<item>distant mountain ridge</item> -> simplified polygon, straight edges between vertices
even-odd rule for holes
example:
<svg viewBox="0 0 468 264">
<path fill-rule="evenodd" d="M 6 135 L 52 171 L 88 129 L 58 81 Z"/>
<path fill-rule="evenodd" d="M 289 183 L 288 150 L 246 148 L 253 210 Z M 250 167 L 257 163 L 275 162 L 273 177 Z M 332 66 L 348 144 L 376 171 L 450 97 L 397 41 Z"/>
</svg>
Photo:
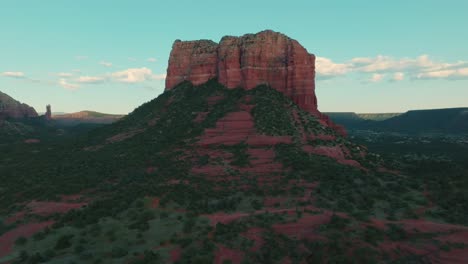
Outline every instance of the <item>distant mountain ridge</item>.
<svg viewBox="0 0 468 264">
<path fill-rule="evenodd" d="M 366 129 L 370 130 L 394 132 L 413 133 L 468 133 L 468 108 L 447 108 L 445 109 L 412 110 L 402 114 L 393 113 L 383 114 L 357 114 L 352 112 L 332 113 L 325 113 L 335 122 L 344 126 L 349 130 L 358 129 Z"/>
<path fill-rule="evenodd" d="M 359 113 L 357 114 L 360 118 L 368 120 L 381 121 L 394 117 L 395 117 L 400 115 L 404 113 Z"/>
<path fill-rule="evenodd" d="M 77 113 L 56 114 L 51 117 L 58 122 L 63 125 L 74 125 L 82 123 L 104 124 L 108 124 L 112 123 L 125 116 L 126 115 L 109 114 L 92 111 L 86 111 L 75 112 Z"/>
</svg>

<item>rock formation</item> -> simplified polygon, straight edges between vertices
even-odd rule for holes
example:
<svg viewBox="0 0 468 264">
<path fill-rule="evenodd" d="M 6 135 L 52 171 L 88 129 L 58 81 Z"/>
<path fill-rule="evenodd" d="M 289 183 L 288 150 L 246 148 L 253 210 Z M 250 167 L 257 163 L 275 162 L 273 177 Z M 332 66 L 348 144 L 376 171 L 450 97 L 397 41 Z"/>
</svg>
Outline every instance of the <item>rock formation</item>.
<svg viewBox="0 0 468 264">
<path fill-rule="evenodd" d="M 52 118 L 51 106 L 50 104 L 46 106 L 46 110 L 45 117 L 47 120 L 51 120 Z"/>
<path fill-rule="evenodd" d="M 315 93 L 315 56 L 308 53 L 306 49 L 296 41 L 283 34 L 268 30 L 253 34 L 247 34 L 240 37 L 226 36 L 222 38 L 219 44 L 209 40 L 187 41 L 176 40 L 171 51 L 166 80 L 166 90 L 170 90 L 183 81 L 189 81 L 195 85 L 200 85 L 216 77 L 220 83 L 229 88 L 240 87 L 246 89 L 252 89 L 261 84 L 266 84 L 286 95 L 302 108 L 316 116 L 341 134 L 346 135 L 344 128 L 333 123 L 327 116 L 320 113 L 317 108 L 317 101 Z"/>
<path fill-rule="evenodd" d="M 0 92 L 0 119 L 5 119 L 9 118 L 18 119 L 34 117 L 37 117 L 38 115 L 34 108 L 33 108 L 26 104 L 23 104 L 15 100 L 11 97 L 4 93 Z"/>
<path fill-rule="evenodd" d="M 267 84 L 273 88 L 287 95 L 302 108 L 310 112 L 317 112 L 317 102 L 315 94 L 315 56 L 310 53 L 296 41 L 280 33 L 269 31 L 263 31 L 256 34 L 248 34 L 241 37 L 226 36 L 222 38 L 219 44 L 209 40 L 191 41 L 182 41 L 178 40 L 174 43 L 169 62 L 166 81 L 166 89 L 171 89 L 186 79 L 196 85 L 201 84 L 213 78 L 217 78 L 219 82 L 229 88 L 241 87 L 247 89 L 251 89 L 261 84 Z"/>
</svg>

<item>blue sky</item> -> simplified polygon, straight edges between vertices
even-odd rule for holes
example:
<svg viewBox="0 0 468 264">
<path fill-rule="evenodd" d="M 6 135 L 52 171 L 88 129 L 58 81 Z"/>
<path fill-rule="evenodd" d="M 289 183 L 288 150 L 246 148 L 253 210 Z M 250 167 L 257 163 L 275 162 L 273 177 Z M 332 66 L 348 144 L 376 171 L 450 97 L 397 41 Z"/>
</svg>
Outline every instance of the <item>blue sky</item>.
<svg viewBox="0 0 468 264">
<path fill-rule="evenodd" d="M 384 112 L 398 112 L 415 109 L 468 106 L 468 35 L 466 31 L 468 24 L 468 1 L 460 0 L 434 1 L 430 0 L 420 1 L 331 0 L 327 1 L 251 1 L 241 0 L 225 2 L 208 0 L 190 1 L 185 0 L 173 1 L 58 0 L 36 1 L 3 1 L 0 10 L 0 90 L 42 111 L 49 102 L 55 111 L 73 112 L 87 109 L 111 113 L 127 113 L 143 103 L 152 99 L 162 92 L 169 53 L 174 40 L 211 39 L 217 41 L 224 35 L 241 35 L 268 29 L 279 31 L 297 40 L 317 57 L 317 92 L 320 111 Z"/>
</svg>

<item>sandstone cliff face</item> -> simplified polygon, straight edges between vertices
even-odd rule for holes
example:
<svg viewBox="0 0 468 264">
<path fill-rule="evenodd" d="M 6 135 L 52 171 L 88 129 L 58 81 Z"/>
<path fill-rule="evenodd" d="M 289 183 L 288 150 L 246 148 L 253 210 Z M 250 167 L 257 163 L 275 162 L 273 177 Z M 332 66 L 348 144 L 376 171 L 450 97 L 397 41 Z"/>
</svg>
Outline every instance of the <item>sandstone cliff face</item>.
<svg viewBox="0 0 468 264">
<path fill-rule="evenodd" d="M 11 97 L 4 93 L 0 92 L 0 120 L 3 119 L 10 118 L 19 119 L 24 118 L 37 117 L 38 115 L 34 108 L 27 105 L 28 104 L 23 104 L 15 100 Z"/>
<path fill-rule="evenodd" d="M 241 37 L 223 37 L 219 44 L 208 40 L 194 41 L 182 41 L 178 40 L 174 43 L 169 62 L 166 81 L 166 89 L 171 89 L 186 79 L 196 85 L 204 83 L 210 79 L 217 78 L 219 82 L 229 88 L 241 87 L 247 89 L 251 89 L 261 84 L 266 84 L 288 96 L 302 108 L 312 113 L 318 113 L 315 92 L 315 56 L 310 53 L 296 41 L 280 33 L 269 31 L 265 31 L 255 34 L 248 34 Z"/>
</svg>

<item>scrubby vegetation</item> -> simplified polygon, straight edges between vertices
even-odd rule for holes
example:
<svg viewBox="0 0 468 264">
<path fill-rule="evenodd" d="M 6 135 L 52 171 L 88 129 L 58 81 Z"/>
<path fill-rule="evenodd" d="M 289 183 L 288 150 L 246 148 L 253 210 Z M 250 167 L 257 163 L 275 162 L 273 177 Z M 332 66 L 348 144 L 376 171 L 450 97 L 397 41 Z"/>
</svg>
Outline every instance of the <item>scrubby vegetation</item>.
<svg viewBox="0 0 468 264">
<path fill-rule="evenodd" d="M 349 263 L 349 253 L 356 257 L 357 263 L 372 263 L 385 260 L 385 252 L 378 247 L 387 241 L 410 243 L 414 240 L 427 242 L 438 235 L 410 233 L 397 223 L 401 219 L 427 217 L 466 225 L 466 169 L 448 161 L 432 163 L 428 160 L 417 162 L 393 158 L 394 164 L 384 163 L 378 155 L 362 155 L 362 149 L 319 122 L 317 117 L 304 112 L 279 92 L 264 86 L 251 90 L 226 89 L 213 80 L 197 88 L 186 82 L 143 105 L 116 123 L 87 132 L 75 138 L 61 141 L 46 141 L 36 144 L 13 143 L 0 145 L 0 235 L 30 221 L 53 221 L 53 225 L 30 237 L 18 238 L 14 246 L 14 253 L 0 260 L 21 263 L 99 263 L 105 259 L 117 263 L 165 263 L 177 260 L 181 263 L 211 263 L 220 249 L 227 248 L 238 253 L 245 263 L 277 263 L 288 259 L 293 263 L 308 261 L 314 263 Z M 203 154 L 199 155 L 200 148 L 196 145 L 206 128 L 215 128 L 218 120 L 239 109 L 241 104 L 251 105 L 255 129 L 263 136 L 292 138 L 291 143 L 266 146 L 252 146 L 244 142 L 227 145 L 203 146 Z M 30 212 L 28 201 L 61 201 L 66 194 L 80 194 L 88 205 L 63 213 L 39 215 Z M 310 227 L 309 235 L 321 237 L 318 241 L 286 235 L 281 232 L 282 225 L 298 225 L 305 217 L 332 215 L 321 225 Z M 361 166 L 344 165 L 331 158 L 308 153 L 303 148 L 303 143 L 313 147 L 347 147 L 346 158 L 358 161 Z M 251 150 L 273 153 L 271 174 L 256 172 Z M 219 176 L 193 172 L 192 168 L 211 168 L 220 168 Z M 301 139 L 304 134 L 327 135 L 329 139 Z M 8 223 L 3 220 L 24 211 L 25 217 Z M 372 225 L 371 219 L 390 222 L 382 229 Z M 414 254 L 402 253 L 393 260 L 405 261 Z M 416 210 L 432 203 L 436 204 L 421 215 Z M 447 249 L 465 246 L 441 243 L 436 246 Z M 209 156 L 210 151 L 228 154 L 229 158 Z M 379 169 L 386 165 L 391 169 L 400 169 L 399 173 Z M 448 173 L 449 182 L 440 179 L 442 173 Z M 257 238 L 245 235 L 253 230 L 258 233 Z M 201 112 L 206 115 L 195 122 Z M 456 190 L 448 195 L 446 190 Z M 429 189 L 430 197 L 424 194 Z"/>
</svg>

